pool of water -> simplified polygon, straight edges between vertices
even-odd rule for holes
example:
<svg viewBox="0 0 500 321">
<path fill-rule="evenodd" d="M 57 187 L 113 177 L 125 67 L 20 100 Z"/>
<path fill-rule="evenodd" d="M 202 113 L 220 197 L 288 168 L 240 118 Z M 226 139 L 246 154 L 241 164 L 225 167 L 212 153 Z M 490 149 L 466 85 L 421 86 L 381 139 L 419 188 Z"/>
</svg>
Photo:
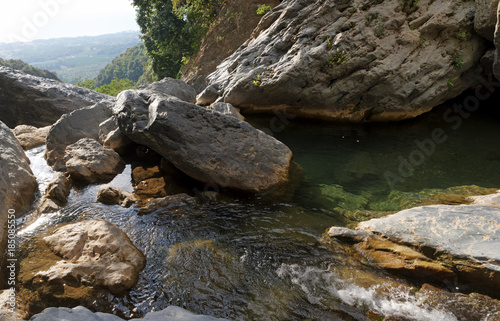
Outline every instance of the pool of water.
<svg viewBox="0 0 500 321">
<path fill-rule="evenodd" d="M 451 187 L 472 184 L 484 187 L 500 187 L 500 153 L 498 120 L 477 114 L 466 120 L 456 129 L 442 120 L 442 109 L 417 119 L 397 124 L 344 125 L 316 122 L 291 121 L 273 135 L 292 148 L 295 161 L 304 169 L 304 179 L 292 197 L 270 201 L 255 197 L 225 198 L 222 202 L 201 204 L 174 210 L 160 210 L 150 215 L 137 216 L 137 209 L 102 205 L 95 200 L 99 186 L 95 185 L 72 191 L 67 207 L 56 213 L 46 214 L 23 226 L 19 234 L 25 243 L 51 226 L 62 223 L 94 218 L 103 218 L 121 227 L 148 259 L 137 285 L 125 296 L 105 296 L 96 300 L 95 310 L 110 312 L 127 317 L 134 317 L 175 305 L 200 313 L 237 320 L 365 320 L 367 310 L 387 316 L 414 316 L 422 320 L 458 320 L 451 311 L 428 306 L 411 295 L 411 287 L 401 287 L 397 280 L 381 271 L 372 269 L 341 251 L 321 242 L 322 233 L 332 225 L 349 225 L 341 210 L 393 211 L 405 207 L 395 200 L 427 190 L 444 190 Z M 441 128 L 446 138 L 430 152 L 421 151 L 425 159 L 414 162 L 411 174 L 397 172 L 401 162 L 415 155 L 420 143 L 432 138 L 435 128 Z M 52 175 L 40 160 L 43 156 L 43 147 L 29 152 L 34 171 L 42 186 Z M 111 184 L 130 190 L 130 165 Z M 270 117 L 249 119 L 258 127 L 265 129 Z M 397 182 L 388 181 L 388 176 L 388 172 L 395 175 Z"/>
</svg>

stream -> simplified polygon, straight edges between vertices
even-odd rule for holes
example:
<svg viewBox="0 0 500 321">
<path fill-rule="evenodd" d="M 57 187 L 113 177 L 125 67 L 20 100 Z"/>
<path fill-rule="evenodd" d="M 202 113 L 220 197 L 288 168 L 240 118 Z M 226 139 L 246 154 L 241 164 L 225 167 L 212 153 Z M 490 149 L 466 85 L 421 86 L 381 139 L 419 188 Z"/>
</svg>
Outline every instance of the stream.
<svg viewBox="0 0 500 321">
<path fill-rule="evenodd" d="M 193 312 L 236 320 L 366 320 L 367 310 L 385 316 L 417 318 L 421 320 L 458 320 L 451 310 L 430 306 L 412 295 L 411 286 L 400 286 L 398 279 L 382 271 L 371 268 L 322 242 L 322 235 L 329 226 L 351 226 L 363 218 L 355 215 L 360 211 L 397 211 L 409 206 L 408 199 L 419 201 L 436 192 L 459 186 L 476 185 L 485 188 L 500 188 L 500 127 L 496 118 L 478 112 L 462 122 L 461 126 L 443 121 L 442 108 L 415 119 L 395 124 L 373 124 L 349 125 L 293 120 L 272 134 L 293 150 L 295 161 L 304 169 L 304 179 L 293 195 L 273 202 L 255 197 L 228 197 L 219 202 L 201 204 L 172 211 L 161 210 L 149 215 L 137 216 L 137 209 L 103 205 L 96 201 L 99 184 L 72 190 L 67 206 L 63 210 L 24 221 L 19 232 L 22 242 L 26 242 L 57 224 L 101 217 L 119 226 L 146 256 L 147 264 L 137 285 L 124 296 L 108 296 L 96 299 L 95 310 L 113 313 L 123 317 L 136 317 L 174 305 L 183 307 Z M 446 138 L 414 165 L 410 175 L 404 177 L 397 172 L 403 158 L 409 159 L 421 142 L 428 142 L 436 128 L 442 129 Z M 44 146 L 30 150 L 27 154 L 42 191 L 53 174 L 43 159 Z M 131 192 L 131 165 L 110 183 Z M 271 120 L 267 117 L 250 117 L 251 124 L 265 130 Z"/>
</svg>

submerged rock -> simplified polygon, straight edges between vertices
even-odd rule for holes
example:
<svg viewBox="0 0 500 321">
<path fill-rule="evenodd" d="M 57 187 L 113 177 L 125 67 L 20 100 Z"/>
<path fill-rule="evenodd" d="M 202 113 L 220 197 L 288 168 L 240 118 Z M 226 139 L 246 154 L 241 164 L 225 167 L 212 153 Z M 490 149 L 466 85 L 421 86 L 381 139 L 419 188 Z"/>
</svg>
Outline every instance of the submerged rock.
<svg viewBox="0 0 500 321">
<path fill-rule="evenodd" d="M 125 321 L 123 319 L 111 314 L 97 312 L 97 313 L 92 312 L 86 308 L 81 306 L 78 306 L 74 308 L 49 308 L 31 318 L 30 321 Z M 209 316 L 195 314 L 179 307 L 174 306 L 170 306 L 163 310 L 149 313 L 143 318 L 135 318 L 130 320 L 159 321 L 223 321 L 226 319 L 217 318 Z"/>
<path fill-rule="evenodd" d="M 71 178 L 75 180 L 87 183 L 91 183 L 111 180 L 125 168 L 125 165 L 118 154 L 110 148 L 103 146 L 93 139 L 88 138 L 84 138 L 71 145 L 67 146 L 64 158 L 66 165 L 67 171 Z"/>
<path fill-rule="evenodd" d="M 19 273 L 19 280 L 26 286 L 36 289 L 46 286 L 53 288 L 53 295 L 61 295 L 60 291 L 71 293 L 72 289 L 82 286 L 96 288 L 105 288 L 114 293 L 118 293 L 134 286 L 139 278 L 139 274 L 145 265 L 144 255 L 136 248 L 122 230 L 115 225 L 103 220 L 89 220 L 62 226 L 54 231 L 51 235 L 44 237 L 41 244 L 21 264 L 21 269 Z M 49 252 L 43 250 L 44 246 L 48 248 Z"/>
<path fill-rule="evenodd" d="M 4 123 L 0 122 L 0 221 L 0 269 L 4 271 L 7 257 L 8 233 L 9 225 L 11 230 L 15 229 L 15 224 L 12 224 L 12 219 L 21 217 L 31 206 L 35 198 L 35 193 L 38 187 L 36 179 L 33 175 L 29 165 L 29 160 L 24 153 L 22 148 L 12 132 Z M 0 275 L 0 289 L 4 286 L 4 279 L 8 274 L 2 272 Z"/>
<path fill-rule="evenodd" d="M 474 2 L 434 1 L 408 1 L 390 0 L 371 2 L 360 0 L 339 2 L 299 0 L 285 1 L 264 16 L 250 38 L 234 53 L 220 64 L 215 72 L 208 76 L 208 86 L 218 89 L 220 100 L 240 108 L 244 113 L 269 111 L 288 108 L 287 112 L 297 116 L 350 121 L 394 121 L 415 117 L 460 94 L 477 82 L 477 76 L 481 71 L 480 59 L 488 49 L 488 41 L 474 33 L 474 17 L 476 8 Z M 212 101 L 201 96 L 198 101 Z"/>
<path fill-rule="evenodd" d="M 27 150 L 45 144 L 46 138 L 51 126 L 41 127 L 43 128 L 38 128 L 33 126 L 25 125 L 19 125 L 14 128 L 13 132 L 16 137 L 19 141 L 23 149 Z"/>
<path fill-rule="evenodd" d="M 132 193 L 123 190 L 111 185 L 107 184 L 100 187 L 97 196 L 97 201 L 107 205 L 119 205 L 123 207 L 129 207 L 138 200 L 136 198 Z"/>
<path fill-rule="evenodd" d="M 181 194 L 173 195 L 154 199 L 146 203 L 146 205 L 139 210 L 137 214 L 142 215 L 149 214 L 155 211 L 160 209 L 165 210 L 171 210 L 195 204 L 198 200 L 196 198 L 183 193 Z"/>
<path fill-rule="evenodd" d="M 168 160 L 176 167 L 189 176 L 202 182 L 245 191 L 264 192 L 288 182 L 292 153 L 284 144 L 256 129 L 247 123 L 180 100 L 171 96 L 160 96 L 152 92 L 127 90 L 120 94 L 114 112 L 124 133 L 137 143 L 151 148 Z"/>
<path fill-rule="evenodd" d="M 103 100 L 108 100 L 113 97 L 87 89 L 45 78 L 29 75 L 23 72 L 6 67 L 0 66 L 0 119 L 11 128 L 23 124 L 42 127 L 54 124 L 63 114 L 69 113 L 80 108 L 89 106 Z"/>
<path fill-rule="evenodd" d="M 45 158 L 49 166 L 58 171 L 62 171 L 66 170 L 64 158 L 66 147 L 74 143 L 83 138 L 91 138 L 97 141 L 99 140 L 99 125 L 110 117 L 112 113 L 111 110 L 114 101 L 104 101 L 90 107 L 81 109 L 65 115 L 58 120 L 51 128 L 47 137 L 46 142 L 47 148 L 45 154 Z"/>
</svg>

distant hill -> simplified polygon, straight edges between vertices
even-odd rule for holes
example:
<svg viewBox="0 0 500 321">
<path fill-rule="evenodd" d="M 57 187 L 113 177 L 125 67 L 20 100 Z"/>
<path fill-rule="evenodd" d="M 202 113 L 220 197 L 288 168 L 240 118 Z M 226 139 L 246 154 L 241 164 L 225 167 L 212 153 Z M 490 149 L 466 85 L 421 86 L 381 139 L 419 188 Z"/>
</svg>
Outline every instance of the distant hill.
<svg viewBox="0 0 500 321">
<path fill-rule="evenodd" d="M 4 60 L 0 57 L 0 66 L 8 67 L 19 70 L 31 75 L 47 78 L 59 81 L 61 81 L 56 73 L 47 70 L 43 70 L 35 67 L 21 60 L 17 59 Z"/>
<path fill-rule="evenodd" d="M 146 49 L 142 43 L 138 45 L 128 49 L 100 71 L 97 77 L 94 81 L 95 86 L 98 87 L 110 84 L 115 79 L 127 79 L 135 84 L 144 73 L 144 66 L 147 62 Z"/>
<path fill-rule="evenodd" d="M 25 43 L 0 43 L 0 57 L 7 59 L 21 59 L 30 64 L 36 67 L 56 72 L 63 81 L 71 83 L 75 83 L 77 79 L 92 79 L 96 77 L 102 69 L 116 57 L 121 54 L 128 48 L 133 47 L 141 43 L 138 31 L 125 32 L 96 36 L 90 36 L 70 38 L 62 38 L 43 40 L 37 40 Z"/>
</svg>

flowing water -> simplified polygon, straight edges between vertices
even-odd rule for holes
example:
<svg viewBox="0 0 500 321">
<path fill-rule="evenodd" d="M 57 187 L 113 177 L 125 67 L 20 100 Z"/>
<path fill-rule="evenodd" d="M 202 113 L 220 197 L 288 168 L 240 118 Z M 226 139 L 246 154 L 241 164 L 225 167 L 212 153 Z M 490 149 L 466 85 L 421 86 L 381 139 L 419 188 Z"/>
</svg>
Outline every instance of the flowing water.
<svg viewBox="0 0 500 321">
<path fill-rule="evenodd" d="M 96 309 L 131 318 L 175 304 L 192 311 L 237 320 L 365 320 L 367 311 L 386 316 L 414 317 L 420 320 L 458 320 L 453 312 L 428 306 L 412 293 L 411 287 L 403 285 L 383 272 L 368 267 L 322 242 L 322 233 L 331 225 L 347 225 L 354 219 L 345 217 L 345 210 L 395 211 L 405 206 L 396 200 L 422 194 L 422 190 L 443 190 L 455 186 L 475 184 L 484 187 L 500 187 L 500 154 L 498 121 L 482 115 L 474 115 L 456 129 L 442 120 L 440 110 L 415 120 L 396 124 L 341 125 L 328 123 L 291 121 L 274 135 L 292 149 L 295 161 L 304 169 L 304 179 L 293 196 L 272 202 L 254 197 L 226 198 L 220 202 L 157 212 L 144 216 L 136 216 L 137 210 L 105 205 L 96 202 L 97 184 L 72 191 L 67 206 L 59 212 L 43 215 L 35 220 L 27 220 L 19 233 L 25 242 L 52 226 L 62 223 L 94 218 L 102 218 L 119 225 L 148 259 L 138 283 L 127 295 L 120 297 L 110 295 L 96 300 Z M 434 128 L 442 128 L 448 138 L 426 154 L 422 163 L 416 162 L 413 171 L 391 186 L 386 177 L 387 171 L 397 175 L 401 159 L 410 157 L 420 142 L 431 139 Z M 43 147 L 29 151 L 33 169 L 42 189 L 53 174 L 43 161 Z M 131 169 L 128 165 L 124 172 L 116 177 L 112 184 L 131 191 Z M 270 118 L 252 118 L 251 122 L 265 130 Z"/>
</svg>

